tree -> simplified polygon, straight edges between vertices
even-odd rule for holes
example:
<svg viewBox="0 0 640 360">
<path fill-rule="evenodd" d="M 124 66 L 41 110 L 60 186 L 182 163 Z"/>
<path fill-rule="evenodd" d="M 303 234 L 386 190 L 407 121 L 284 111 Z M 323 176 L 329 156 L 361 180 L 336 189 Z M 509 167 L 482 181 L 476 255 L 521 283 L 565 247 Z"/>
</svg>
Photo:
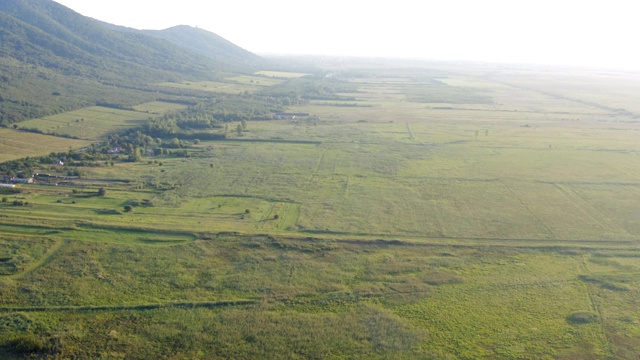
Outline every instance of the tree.
<svg viewBox="0 0 640 360">
<path fill-rule="evenodd" d="M 242 119 L 241 121 L 241 125 L 244 131 L 245 129 L 246 131 L 247 125 L 247 123 L 245 119 Z"/>
<path fill-rule="evenodd" d="M 131 162 L 138 162 L 141 160 L 140 149 L 136 147 L 130 153 L 128 159 Z"/>
<path fill-rule="evenodd" d="M 241 136 L 243 131 L 242 125 L 240 124 L 238 124 L 236 129 L 238 136 Z"/>
<path fill-rule="evenodd" d="M 124 212 L 130 212 L 132 211 L 132 207 L 129 205 L 125 205 L 124 208 Z"/>
<path fill-rule="evenodd" d="M 106 189 L 104 187 L 100 187 L 97 194 L 99 195 L 97 196 L 104 197 L 106 194 Z"/>
</svg>

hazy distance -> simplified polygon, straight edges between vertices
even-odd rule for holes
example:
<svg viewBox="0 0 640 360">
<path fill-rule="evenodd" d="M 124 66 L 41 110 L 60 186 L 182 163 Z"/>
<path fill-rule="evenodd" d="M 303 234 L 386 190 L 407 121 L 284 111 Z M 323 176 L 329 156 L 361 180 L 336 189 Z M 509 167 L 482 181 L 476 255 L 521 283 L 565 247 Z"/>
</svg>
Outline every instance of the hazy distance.
<svg viewBox="0 0 640 360">
<path fill-rule="evenodd" d="M 55 0 L 83 15 L 111 23 L 141 29 L 162 29 L 178 25 L 192 25 L 211 31 L 256 54 L 303 54 L 421 58 L 439 60 L 458 60 L 587 66 L 615 68 L 640 69 L 640 51 L 635 48 L 634 36 L 639 32 L 634 2 L 624 1 L 514 1 L 492 0 L 413 1 L 405 0 L 368 2 L 327 0 L 320 2 L 302 2 L 290 0 L 255 1 L 243 0 L 208 2 L 197 0 L 165 1 L 133 0 Z"/>
</svg>

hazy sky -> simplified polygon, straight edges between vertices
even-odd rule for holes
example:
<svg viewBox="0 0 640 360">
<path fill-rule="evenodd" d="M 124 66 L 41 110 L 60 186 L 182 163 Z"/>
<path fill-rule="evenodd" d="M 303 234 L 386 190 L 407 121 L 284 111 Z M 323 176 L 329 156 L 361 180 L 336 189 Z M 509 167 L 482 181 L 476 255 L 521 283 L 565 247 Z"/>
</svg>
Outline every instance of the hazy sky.
<svg viewBox="0 0 640 360">
<path fill-rule="evenodd" d="M 635 2 L 614 0 L 605 1 L 543 0 L 440 0 L 436 1 L 396 0 L 361 1 L 353 0 L 294 1 L 290 0 L 237 0 L 215 1 L 194 0 L 164 1 L 135 0 L 55 0 L 84 15 L 108 22 L 140 29 L 160 29 L 182 24 L 200 27 L 215 33 L 248 50 L 260 54 L 313 54 L 424 58 L 575 65 L 640 68 L 640 51 L 636 37 L 640 32 Z"/>
</svg>

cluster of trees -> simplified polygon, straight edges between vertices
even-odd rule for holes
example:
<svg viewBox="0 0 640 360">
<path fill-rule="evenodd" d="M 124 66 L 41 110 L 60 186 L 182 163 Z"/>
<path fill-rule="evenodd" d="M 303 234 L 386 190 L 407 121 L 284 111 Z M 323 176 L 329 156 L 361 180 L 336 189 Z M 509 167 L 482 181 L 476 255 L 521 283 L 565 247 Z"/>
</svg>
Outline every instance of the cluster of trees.
<svg viewBox="0 0 640 360">
<path fill-rule="evenodd" d="M 304 104 L 311 100 L 355 100 L 355 97 L 348 97 L 339 95 L 339 93 L 357 92 L 357 87 L 354 85 L 341 80 L 323 77 L 302 77 L 290 79 L 280 84 L 268 87 L 260 93 L 263 95 L 275 97 L 279 99 L 284 106 L 291 105 Z"/>
<path fill-rule="evenodd" d="M 304 103 L 311 99 L 343 99 L 336 93 L 351 91 L 350 85 L 335 79 L 304 77 L 285 81 L 281 84 L 269 87 L 257 94 L 248 93 L 220 95 L 214 98 L 191 104 L 186 110 L 171 112 L 159 118 L 151 118 L 142 126 L 111 135 L 104 142 L 96 144 L 82 151 L 71 151 L 35 158 L 28 158 L 6 162 L 0 165 L 0 174 L 12 176 L 30 176 L 35 168 L 62 162 L 67 166 L 100 166 L 122 160 L 133 161 L 140 161 L 145 151 L 153 151 L 153 155 L 189 156 L 184 148 L 189 146 L 186 140 L 199 141 L 196 139 L 223 139 L 231 131 L 236 131 L 240 136 L 246 129 L 248 120 L 256 120 L 271 119 L 273 114 L 284 110 L 287 105 Z M 77 170 L 68 170 L 71 175 L 80 175 Z M 231 122 L 239 122 L 234 128 L 228 128 Z M 222 130 L 218 132 L 210 131 L 215 128 Z"/>
<path fill-rule="evenodd" d="M 282 105 L 274 97 L 267 97 L 243 95 L 226 95 L 198 103 L 183 111 L 173 112 L 156 119 L 149 119 L 140 130 L 144 134 L 154 137 L 172 137 L 187 138 L 199 131 L 204 131 L 216 128 L 220 128 L 226 123 L 238 121 L 270 119 L 273 113 L 282 111 Z"/>
</svg>

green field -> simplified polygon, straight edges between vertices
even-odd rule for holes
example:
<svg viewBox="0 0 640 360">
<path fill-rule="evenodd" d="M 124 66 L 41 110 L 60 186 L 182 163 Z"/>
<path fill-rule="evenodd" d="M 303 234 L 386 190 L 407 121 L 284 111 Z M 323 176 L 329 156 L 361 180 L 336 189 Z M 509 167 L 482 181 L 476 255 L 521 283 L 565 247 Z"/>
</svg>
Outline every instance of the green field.
<svg viewBox="0 0 640 360">
<path fill-rule="evenodd" d="M 162 115 L 169 112 L 174 111 L 185 109 L 187 106 L 182 104 L 166 102 L 158 101 L 144 103 L 133 107 L 136 111 L 159 115 Z"/>
<path fill-rule="evenodd" d="M 106 135 L 115 131 L 141 125 L 150 116 L 147 111 L 155 106 L 144 107 L 139 111 L 124 110 L 95 106 L 74 111 L 26 121 L 20 123 L 20 128 L 29 129 L 35 129 L 43 133 L 52 134 L 56 134 L 90 140 L 96 140 Z"/>
<path fill-rule="evenodd" d="M 261 89 L 265 85 L 263 84 L 251 84 L 247 77 L 243 77 L 240 81 L 234 81 L 218 82 L 212 81 L 190 82 L 184 82 L 180 83 L 170 82 L 158 84 L 160 86 L 176 89 L 196 90 L 214 93 L 231 94 L 237 94 L 246 91 L 255 92 Z M 273 80 L 265 79 L 265 84 Z"/>
<path fill-rule="evenodd" d="M 640 317 L 637 308 L 640 286 L 640 162 L 636 132 L 640 129 L 632 91 L 635 85 L 616 76 L 572 74 L 536 69 L 494 71 L 435 64 L 425 69 L 354 68 L 357 77 L 343 70 L 342 80 L 357 84 L 357 91 L 342 95 L 352 100 L 314 100 L 286 111 L 314 114 L 289 120 L 249 121 L 243 134 L 216 141 L 200 141 L 186 149 L 189 157 L 155 156 L 108 166 L 82 168 L 83 178 L 62 181 L 58 186 L 22 185 L 22 193 L 5 195 L 0 210 L 0 353 L 7 358 L 132 358 L 213 359 L 217 358 L 578 359 L 636 359 L 640 349 Z M 265 87 L 260 76 L 285 77 L 265 72 L 237 79 L 231 86 Z M 157 114 L 176 109 L 146 104 L 135 110 Z M 599 92 L 623 83 L 624 94 Z M 100 187 L 106 188 L 106 196 L 96 196 Z"/>
<path fill-rule="evenodd" d="M 18 159 L 30 156 L 35 156 L 48 154 L 54 152 L 66 151 L 70 148 L 78 148 L 89 145 L 88 141 L 61 138 L 33 133 L 19 131 L 11 129 L 6 129 L 0 128 L 0 162 Z"/>
<path fill-rule="evenodd" d="M 295 78 L 303 77 L 309 74 L 295 72 L 273 71 L 259 71 L 254 74 L 264 77 L 278 78 L 282 79 Z"/>
</svg>

